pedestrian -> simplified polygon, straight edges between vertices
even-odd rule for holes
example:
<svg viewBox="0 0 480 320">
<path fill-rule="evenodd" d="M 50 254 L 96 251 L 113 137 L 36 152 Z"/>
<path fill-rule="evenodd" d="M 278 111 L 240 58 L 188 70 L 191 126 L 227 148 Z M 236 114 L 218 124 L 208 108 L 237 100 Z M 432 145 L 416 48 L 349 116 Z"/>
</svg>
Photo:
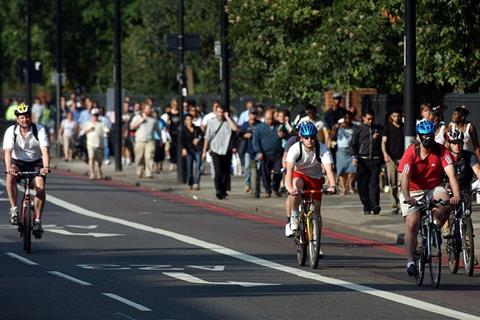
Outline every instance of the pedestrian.
<svg viewBox="0 0 480 320">
<path fill-rule="evenodd" d="M 353 158 L 349 147 L 352 141 L 354 130 L 356 126 L 352 123 L 353 114 L 350 112 L 346 112 L 344 117 L 342 123 L 337 123 L 332 127 L 332 131 L 330 135 L 330 141 L 336 141 L 337 150 L 336 155 L 336 173 L 339 179 L 340 185 L 340 195 L 347 195 L 347 181 L 349 186 L 348 189 L 351 194 L 355 193 L 355 185 L 354 185 L 357 168 L 352 163 Z"/>
<path fill-rule="evenodd" d="M 99 121 L 99 117 L 100 113 L 98 109 L 91 109 L 91 117 L 89 121 L 85 125 L 83 129 L 83 133 L 86 137 L 86 143 L 88 159 L 89 171 L 89 176 L 91 180 L 97 179 L 103 179 L 102 167 L 103 153 L 103 138 L 105 133 L 108 133 L 108 128 L 105 127 L 103 123 Z M 97 165 L 98 171 L 97 176 L 95 173 L 95 164 Z"/>
<path fill-rule="evenodd" d="M 252 100 L 248 100 L 245 104 L 245 109 L 240 115 L 237 123 L 240 128 L 245 122 L 247 122 L 249 119 L 249 115 L 251 110 L 255 109 L 255 105 L 253 101 Z"/>
<path fill-rule="evenodd" d="M 379 126 L 374 124 L 374 111 L 367 109 L 363 112 L 362 119 L 363 121 L 361 125 L 355 128 L 350 149 L 353 157 L 352 164 L 357 167 L 357 173 L 358 181 L 357 183 L 359 196 L 363 206 L 363 212 L 366 216 L 372 213 L 376 215 L 380 213 L 381 209 L 379 205 L 380 196 L 379 177 L 383 160 L 381 146 L 381 130 Z"/>
<path fill-rule="evenodd" d="M 152 105 L 144 103 L 142 107 L 142 112 L 133 118 L 130 124 L 130 129 L 135 131 L 135 158 L 136 172 L 138 179 L 143 177 L 149 179 L 153 178 L 153 169 L 155 148 L 155 144 L 153 136 L 155 131 L 160 135 L 161 133 L 158 127 L 156 119 L 152 116 L 153 112 Z"/>
<path fill-rule="evenodd" d="M 392 214 L 398 214 L 400 211 L 400 207 L 398 195 L 399 187 L 399 182 L 397 169 L 404 152 L 405 137 L 404 132 L 404 126 L 401 120 L 401 116 L 402 114 L 400 110 L 396 109 L 390 113 L 388 120 L 383 129 L 382 144 L 382 151 L 387 171 L 387 175 L 391 193 L 392 203 Z"/>
<path fill-rule="evenodd" d="M 478 140 L 477 131 L 475 126 L 471 122 L 466 119 L 469 114 L 469 112 L 464 105 L 460 107 L 456 108 L 452 114 L 452 120 L 449 125 L 448 132 L 456 129 L 463 133 L 464 137 L 464 143 L 463 148 L 475 154 L 478 160 L 480 157 L 480 148 Z"/>
<path fill-rule="evenodd" d="M 158 111 L 154 111 L 154 117 L 157 121 L 157 125 L 160 131 L 160 135 L 156 130 L 154 133 L 155 148 L 154 161 L 155 173 L 160 174 L 163 170 L 163 162 L 165 159 L 165 143 L 168 139 L 167 134 L 168 136 L 168 131 L 165 124 L 164 120 L 160 117 L 160 113 Z"/>
<path fill-rule="evenodd" d="M 200 190 L 201 163 L 201 158 L 203 147 L 204 134 L 200 127 L 193 124 L 193 116 L 190 114 L 186 114 L 184 118 L 184 126 L 181 132 L 181 146 L 182 157 L 186 157 L 186 171 L 187 183 L 191 190 Z"/>
<path fill-rule="evenodd" d="M 166 115 L 166 122 L 168 126 L 171 139 L 169 154 L 170 154 L 170 160 L 169 158 L 170 163 L 169 170 L 172 171 L 174 170 L 177 163 L 177 154 L 178 132 L 180 124 L 180 110 L 176 99 L 172 99 L 170 103 L 170 111 Z"/>
<path fill-rule="evenodd" d="M 259 124 L 255 131 L 252 139 L 253 147 L 261 164 L 260 169 L 262 177 L 262 181 L 266 192 L 266 197 L 271 197 L 272 191 L 273 190 L 276 196 L 281 197 L 280 186 L 282 175 L 280 171 L 282 166 L 282 158 L 283 150 L 281 144 L 281 140 L 278 135 L 278 128 L 280 125 L 274 121 L 274 112 L 271 110 L 267 110 L 264 115 L 264 123 Z"/>
<path fill-rule="evenodd" d="M 62 120 L 59 131 L 58 136 L 58 140 L 63 142 L 63 146 L 64 158 L 66 162 L 73 160 L 73 156 L 76 136 L 78 133 L 78 126 L 77 122 L 73 118 L 73 114 L 67 111 L 66 118 Z"/>
<path fill-rule="evenodd" d="M 107 116 L 105 107 L 102 107 L 98 108 L 98 102 L 96 100 L 94 103 L 95 108 L 97 108 L 101 111 L 100 121 L 110 130 L 104 134 L 103 141 L 103 160 L 105 165 L 109 165 L 111 164 L 110 157 L 110 149 L 109 138 L 112 125 L 112 123 L 109 117 Z"/>
<path fill-rule="evenodd" d="M 333 127 L 339 120 L 343 118 L 346 112 L 346 110 L 341 106 L 342 100 L 343 98 L 341 94 L 337 92 L 333 94 L 333 104 L 325 113 L 324 118 L 326 127 L 330 132 L 333 128 Z"/>
<path fill-rule="evenodd" d="M 261 122 L 257 120 L 257 112 L 255 108 L 251 108 L 249 112 L 248 120 L 242 124 L 239 135 L 241 139 L 243 139 L 245 145 L 244 160 L 244 192 L 249 193 L 252 186 L 251 181 L 251 170 L 257 170 L 256 161 L 256 153 L 252 141 L 253 136 L 257 127 Z"/>
<path fill-rule="evenodd" d="M 130 130 L 129 129 L 129 124 L 132 114 L 133 108 L 130 104 L 128 99 L 124 103 L 124 108 L 122 116 L 122 138 L 123 142 L 122 147 L 122 165 L 131 165 L 133 160 L 133 145 L 130 139 L 129 134 Z"/>
<path fill-rule="evenodd" d="M 228 196 L 227 192 L 230 172 L 232 153 L 236 151 L 233 144 L 234 134 L 238 131 L 238 127 L 223 106 L 217 104 L 215 112 L 217 116 L 210 120 L 206 129 L 204 146 L 202 156 L 202 160 L 205 160 L 207 151 L 210 151 L 214 167 L 215 175 L 214 179 L 216 192 L 216 197 L 220 200 L 224 199 Z"/>
</svg>

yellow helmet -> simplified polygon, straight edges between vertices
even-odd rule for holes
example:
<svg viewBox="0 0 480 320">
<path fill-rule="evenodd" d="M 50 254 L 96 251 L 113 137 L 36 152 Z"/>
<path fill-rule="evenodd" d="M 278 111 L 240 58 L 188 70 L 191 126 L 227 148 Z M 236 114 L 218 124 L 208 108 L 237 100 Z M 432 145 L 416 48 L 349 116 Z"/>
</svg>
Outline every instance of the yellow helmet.
<svg viewBox="0 0 480 320">
<path fill-rule="evenodd" d="M 21 115 L 30 114 L 31 114 L 31 109 L 28 105 L 24 103 L 21 103 L 17 105 L 15 110 L 15 114 L 17 117 Z"/>
</svg>

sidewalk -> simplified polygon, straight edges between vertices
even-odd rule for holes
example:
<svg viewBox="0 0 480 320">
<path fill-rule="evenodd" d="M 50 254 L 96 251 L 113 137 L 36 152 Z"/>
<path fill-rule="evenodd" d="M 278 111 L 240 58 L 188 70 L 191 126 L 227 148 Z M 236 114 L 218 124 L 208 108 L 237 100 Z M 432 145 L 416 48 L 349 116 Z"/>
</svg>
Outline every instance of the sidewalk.
<svg viewBox="0 0 480 320">
<path fill-rule="evenodd" d="M 110 179 L 134 185 L 139 185 L 161 191 L 174 193 L 181 196 L 247 213 L 271 218 L 286 221 L 284 205 L 286 197 L 278 198 L 274 195 L 270 198 L 263 198 L 257 199 L 243 192 L 243 182 L 242 177 L 236 176 L 232 178 L 231 190 L 227 200 L 218 200 L 215 196 L 214 183 L 209 175 L 202 176 L 201 185 L 201 190 L 195 191 L 189 190 L 187 185 L 177 183 L 177 172 L 165 172 L 159 175 L 155 175 L 154 179 L 140 179 L 136 177 L 134 165 L 123 167 L 123 171 L 116 172 L 113 164 L 102 167 L 105 176 Z M 404 223 L 401 215 L 392 215 L 389 194 L 382 193 L 380 204 L 383 211 L 378 215 L 364 215 L 358 194 L 345 196 L 335 195 L 324 196 L 322 202 L 322 215 L 324 227 L 330 230 L 387 243 L 403 244 L 404 236 Z M 87 174 L 88 168 L 86 163 L 79 161 L 67 162 L 57 159 L 52 159 L 52 168 L 69 171 L 79 174 Z M 474 204 L 472 215 L 476 234 L 480 235 L 480 206 Z M 480 236 L 476 236 L 475 241 L 476 254 L 480 256 Z"/>
</svg>

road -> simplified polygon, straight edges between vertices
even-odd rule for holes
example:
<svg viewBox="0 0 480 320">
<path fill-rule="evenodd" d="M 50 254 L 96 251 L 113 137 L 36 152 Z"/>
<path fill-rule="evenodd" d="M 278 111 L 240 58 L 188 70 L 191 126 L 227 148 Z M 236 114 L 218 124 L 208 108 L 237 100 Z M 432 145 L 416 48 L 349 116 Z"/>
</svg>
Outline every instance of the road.
<svg viewBox="0 0 480 320">
<path fill-rule="evenodd" d="M 293 241 L 283 236 L 283 222 L 244 214 L 184 199 L 165 193 L 119 185 L 108 181 L 92 182 L 84 178 L 56 174 L 48 178 L 48 203 L 45 208 L 45 236 L 40 240 L 34 240 L 32 254 L 24 253 L 16 229 L 8 225 L 6 214 L 0 225 L 0 319 L 139 319 L 276 319 L 310 318 L 315 319 L 480 319 L 479 269 L 473 278 L 467 278 L 464 274 L 452 275 L 444 268 L 440 288 L 436 290 L 428 286 L 418 287 L 407 277 L 401 247 L 375 243 L 327 230 L 323 239 L 325 256 L 316 270 L 297 266 Z M 0 202 L 2 212 L 9 212 L 4 193 Z"/>
</svg>

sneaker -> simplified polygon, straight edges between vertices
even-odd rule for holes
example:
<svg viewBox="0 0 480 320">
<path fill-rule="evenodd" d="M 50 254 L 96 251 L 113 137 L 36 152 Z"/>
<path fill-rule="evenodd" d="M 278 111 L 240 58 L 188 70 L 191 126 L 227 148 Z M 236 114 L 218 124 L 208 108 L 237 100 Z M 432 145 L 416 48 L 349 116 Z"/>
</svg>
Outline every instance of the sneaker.
<svg viewBox="0 0 480 320">
<path fill-rule="evenodd" d="M 246 185 L 245 187 L 244 185 L 244 193 L 249 193 L 250 191 L 250 186 Z"/>
<path fill-rule="evenodd" d="M 19 224 L 18 223 L 18 218 L 19 216 L 18 209 L 17 207 L 14 207 L 10 208 L 10 224 L 15 225 Z"/>
<path fill-rule="evenodd" d="M 40 221 L 36 220 L 35 221 L 32 230 L 32 232 L 34 236 L 36 239 L 40 239 L 41 238 L 43 233 L 43 229 Z"/>
<path fill-rule="evenodd" d="M 319 251 L 319 258 L 322 259 L 324 258 L 324 254 L 321 248 Z"/>
<path fill-rule="evenodd" d="M 291 228 L 290 223 L 287 223 L 285 226 L 285 236 L 288 237 L 292 237 L 294 235 L 294 231 Z"/>
<path fill-rule="evenodd" d="M 293 216 L 291 216 L 290 225 L 290 227 L 292 231 L 296 231 L 298 227 L 298 222 L 297 217 Z"/>
<path fill-rule="evenodd" d="M 374 206 L 373 213 L 374 215 L 378 215 L 380 213 L 381 209 L 381 207 L 377 206 L 375 208 Z"/>
<path fill-rule="evenodd" d="M 418 271 L 414 263 L 410 263 L 407 268 L 407 273 L 408 275 L 413 277 L 418 275 Z"/>
</svg>

